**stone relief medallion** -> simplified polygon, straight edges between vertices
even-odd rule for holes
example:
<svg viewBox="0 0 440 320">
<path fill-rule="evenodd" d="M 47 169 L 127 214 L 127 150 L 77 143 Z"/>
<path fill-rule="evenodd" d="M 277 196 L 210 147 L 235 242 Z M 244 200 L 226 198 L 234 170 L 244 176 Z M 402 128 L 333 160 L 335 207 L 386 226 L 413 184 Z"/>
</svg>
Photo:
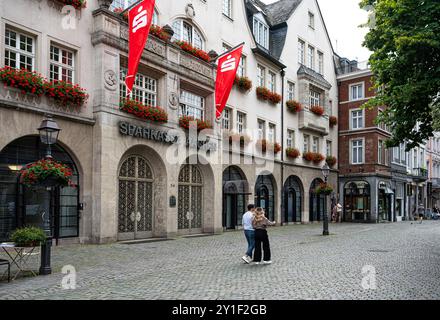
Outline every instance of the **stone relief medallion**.
<svg viewBox="0 0 440 320">
<path fill-rule="evenodd" d="M 171 92 L 169 96 L 169 104 L 172 109 L 177 109 L 177 108 L 179 104 L 179 99 L 178 95 L 174 92 Z"/>
<path fill-rule="evenodd" d="M 106 70 L 104 74 L 104 78 L 105 88 L 111 91 L 115 91 L 117 88 L 117 78 L 115 72 L 112 70 Z"/>
<path fill-rule="evenodd" d="M 190 3 L 189 5 L 188 3 L 185 9 L 186 14 L 189 19 L 193 19 L 195 16 L 195 10 L 192 4 Z"/>
<path fill-rule="evenodd" d="M 192 220 L 194 219 L 194 215 L 193 212 L 189 211 L 186 213 L 186 219 L 188 220 Z"/>
</svg>

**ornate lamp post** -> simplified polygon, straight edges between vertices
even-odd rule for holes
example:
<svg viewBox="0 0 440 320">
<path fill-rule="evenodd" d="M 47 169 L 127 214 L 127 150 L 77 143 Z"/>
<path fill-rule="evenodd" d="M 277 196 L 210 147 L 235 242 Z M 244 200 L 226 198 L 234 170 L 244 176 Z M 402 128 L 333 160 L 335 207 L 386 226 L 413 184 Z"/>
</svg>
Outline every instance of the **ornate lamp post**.
<svg viewBox="0 0 440 320">
<path fill-rule="evenodd" d="M 325 236 L 329 235 L 328 224 L 328 219 L 327 208 L 325 205 L 324 209 L 323 230 L 323 236 Z M 327 179 L 329 175 L 330 171 L 330 169 L 327 163 L 326 162 L 322 168 L 322 173 L 324 177 L 325 184 L 327 184 Z M 325 200 L 327 200 L 327 193 L 324 193 L 325 197 Z"/>
<path fill-rule="evenodd" d="M 58 135 L 61 130 L 55 121 L 51 116 L 45 116 L 47 117 L 43 120 L 38 129 L 40 137 L 41 142 L 47 145 L 47 152 L 45 158 L 48 159 L 52 159 L 51 146 L 57 142 Z M 46 243 L 41 246 L 41 263 L 39 273 L 42 275 L 46 275 L 51 274 L 51 247 L 52 243 L 51 220 L 50 222 L 51 215 L 49 211 L 47 214 L 43 214 L 43 218 L 44 230 L 46 234 Z M 50 190 L 52 193 L 52 187 L 48 187 Z"/>
</svg>

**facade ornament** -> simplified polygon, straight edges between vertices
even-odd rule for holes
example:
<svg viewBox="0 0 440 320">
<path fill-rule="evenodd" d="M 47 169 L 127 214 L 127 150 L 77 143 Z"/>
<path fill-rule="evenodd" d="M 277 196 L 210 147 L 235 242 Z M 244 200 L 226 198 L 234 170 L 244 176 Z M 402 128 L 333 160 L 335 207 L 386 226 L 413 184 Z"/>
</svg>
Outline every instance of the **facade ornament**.
<svg viewBox="0 0 440 320">
<path fill-rule="evenodd" d="M 114 0 L 98 0 L 99 7 L 102 9 L 109 9 L 113 1 Z"/>
<path fill-rule="evenodd" d="M 172 108 L 175 109 L 178 107 L 179 103 L 179 99 L 178 95 L 174 92 L 172 92 L 171 94 L 170 92 L 169 99 L 169 103 Z"/>
<path fill-rule="evenodd" d="M 186 14 L 189 19 L 193 19 L 194 18 L 196 14 L 195 15 L 195 10 L 192 4 L 190 3 L 188 4 L 187 5 L 185 9 Z"/>
<path fill-rule="evenodd" d="M 117 88 L 117 78 L 115 72 L 112 70 L 106 70 L 104 74 L 104 78 L 105 88 L 111 91 L 115 91 Z"/>
</svg>

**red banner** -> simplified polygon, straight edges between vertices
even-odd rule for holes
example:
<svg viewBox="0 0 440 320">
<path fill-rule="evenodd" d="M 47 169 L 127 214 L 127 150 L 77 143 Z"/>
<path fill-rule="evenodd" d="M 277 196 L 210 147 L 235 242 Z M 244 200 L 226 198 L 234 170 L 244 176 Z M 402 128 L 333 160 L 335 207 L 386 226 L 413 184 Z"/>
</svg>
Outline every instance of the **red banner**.
<svg viewBox="0 0 440 320">
<path fill-rule="evenodd" d="M 129 23 L 129 48 L 128 67 L 128 71 L 125 82 L 127 89 L 127 96 L 131 93 L 138 67 L 139 62 L 148 37 L 153 15 L 155 0 L 144 0 L 129 11 L 128 17 Z"/>
<path fill-rule="evenodd" d="M 216 108 L 216 117 L 218 120 L 221 116 L 226 104 L 233 86 L 237 71 L 240 61 L 242 53 L 243 48 L 243 44 L 235 49 L 221 56 L 218 61 L 218 66 L 216 84 L 215 92 Z"/>
</svg>

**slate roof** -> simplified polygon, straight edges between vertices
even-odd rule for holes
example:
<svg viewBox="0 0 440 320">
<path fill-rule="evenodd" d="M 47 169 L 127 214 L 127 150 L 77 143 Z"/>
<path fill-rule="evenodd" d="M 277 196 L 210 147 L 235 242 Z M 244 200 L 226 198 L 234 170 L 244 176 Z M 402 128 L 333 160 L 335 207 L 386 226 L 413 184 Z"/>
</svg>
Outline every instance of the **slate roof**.
<svg viewBox="0 0 440 320">
<path fill-rule="evenodd" d="M 265 9 L 266 15 L 267 15 L 271 25 L 274 26 L 286 22 L 291 16 L 302 1 L 303 0 L 281 0 L 271 4 L 266 5 Z"/>
<path fill-rule="evenodd" d="M 299 75 L 304 75 L 312 79 L 318 83 L 322 86 L 328 89 L 330 89 L 332 86 L 322 75 L 315 71 L 303 65 L 301 65 L 297 73 Z"/>
</svg>

